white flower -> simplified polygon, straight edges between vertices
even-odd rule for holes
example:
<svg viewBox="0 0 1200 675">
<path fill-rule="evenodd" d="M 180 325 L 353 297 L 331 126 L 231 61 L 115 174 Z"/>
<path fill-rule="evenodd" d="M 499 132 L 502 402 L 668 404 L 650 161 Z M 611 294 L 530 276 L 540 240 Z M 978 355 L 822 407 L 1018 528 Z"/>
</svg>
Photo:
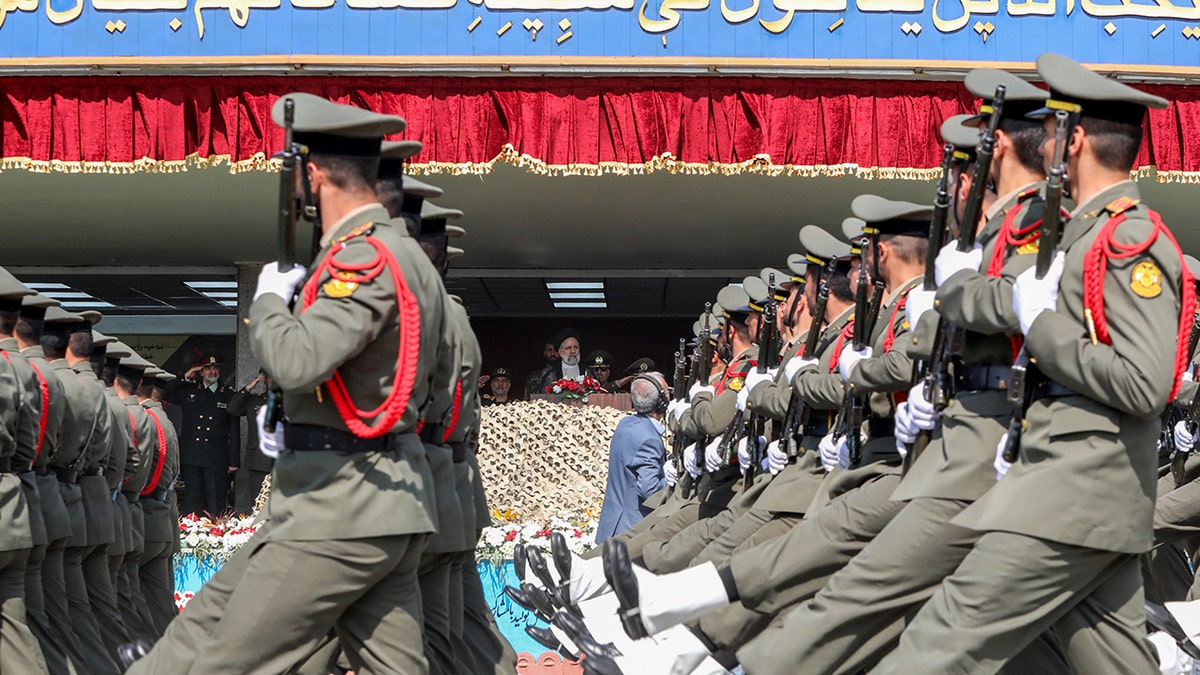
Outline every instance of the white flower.
<svg viewBox="0 0 1200 675">
<path fill-rule="evenodd" d="M 483 534 L 483 539 L 486 544 L 493 547 L 501 546 L 504 542 L 505 535 L 502 529 L 490 527 L 491 528 L 485 528 Z"/>
</svg>

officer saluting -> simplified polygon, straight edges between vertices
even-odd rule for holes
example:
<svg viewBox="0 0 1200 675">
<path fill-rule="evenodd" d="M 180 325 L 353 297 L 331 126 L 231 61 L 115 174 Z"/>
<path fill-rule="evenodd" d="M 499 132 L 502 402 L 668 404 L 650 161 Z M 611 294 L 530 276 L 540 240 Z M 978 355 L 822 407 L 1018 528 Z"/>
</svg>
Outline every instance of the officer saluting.
<svg viewBox="0 0 1200 675">
<path fill-rule="evenodd" d="M 190 609 L 180 615 L 148 656 L 132 666 L 130 673 L 177 672 L 158 668 L 177 650 L 188 655 L 183 672 L 279 673 L 299 664 L 334 627 L 354 669 L 369 672 L 424 673 L 428 665 L 422 653 L 420 603 L 415 582 L 418 564 L 428 534 L 433 532 L 431 478 L 418 428 L 432 373 L 442 347 L 443 291 L 438 275 L 412 239 L 384 224 L 390 216 L 373 194 L 382 136 L 404 130 L 403 119 L 336 104 L 308 94 L 289 94 L 277 101 L 272 116 L 281 125 L 286 98 L 295 103 L 295 141 L 305 148 L 299 162 L 322 228 L 321 248 L 311 269 L 279 270 L 274 262 L 263 268 L 249 317 L 253 352 L 285 395 L 286 422 L 273 432 L 259 431 L 263 451 L 277 453 L 267 525 L 209 582 L 226 591 L 206 600 L 207 585 L 194 601 L 204 608 L 218 602 L 219 623 L 210 630 L 194 627 Z M 294 310 L 287 302 L 298 292 Z"/>
<path fill-rule="evenodd" d="M 179 379 L 167 386 L 166 400 L 181 406 L 183 417 L 180 440 L 181 446 L 182 478 L 186 487 L 181 511 L 185 514 L 198 513 L 218 514 L 226 509 L 228 498 L 228 476 L 240 463 L 235 432 L 236 427 L 230 423 L 229 404 L 235 392 L 220 381 L 220 360 L 215 356 L 209 355 L 193 366 Z"/>
</svg>

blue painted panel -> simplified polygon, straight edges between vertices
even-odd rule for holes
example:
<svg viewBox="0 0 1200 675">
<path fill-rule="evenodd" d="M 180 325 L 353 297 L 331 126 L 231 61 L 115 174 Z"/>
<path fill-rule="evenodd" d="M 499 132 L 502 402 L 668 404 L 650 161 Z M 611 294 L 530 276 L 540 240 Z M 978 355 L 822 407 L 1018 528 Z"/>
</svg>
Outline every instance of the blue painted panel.
<svg viewBox="0 0 1200 675">
<path fill-rule="evenodd" d="M 314 55 L 354 58 L 358 56 L 577 57 L 638 57 L 756 59 L 782 63 L 789 59 L 861 60 L 898 62 L 921 61 L 1030 62 L 1041 52 L 1055 49 L 1087 63 L 1200 67 L 1200 8 L 1179 3 L 1162 5 L 1146 0 L 1083 0 L 1068 14 L 1065 0 L 869 0 L 725 0 L 726 11 L 752 10 L 750 18 L 734 24 L 725 18 L 720 0 L 649 0 L 641 17 L 642 0 L 479 0 L 332 0 L 332 7 L 296 8 L 293 0 L 188 0 L 187 8 L 170 7 L 179 0 L 84 0 L 80 16 L 60 25 L 49 20 L 46 7 L 61 13 L 75 6 L 73 0 L 13 0 L 0 9 L 0 58 L 75 57 L 85 62 L 89 57 L 224 56 L 244 57 Z M 523 25 L 526 20 L 543 22 L 536 41 Z M 572 37 L 560 43 L 562 19 L 569 20 Z M 123 22 L 124 30 L 106 30 L 108 23 Z M 511 20 L 513 26 L 500 37 L 496 30 Z M 203 36 L 197 21 L 196 4 L 201 5 Z M 775 22 L 778 32 L 768 31 L 761 22 Z M 467 29 L 477 17 L 482 20 L 473 32 Z M 176 31 L 168 26 L 174 18 L 182 24 Z M 841 18 L 845 22 L 833 31 L 828 28 Z M 1156 38 L 1151 35 L 1159 25 L 1166 25 Z"/>
</svg>

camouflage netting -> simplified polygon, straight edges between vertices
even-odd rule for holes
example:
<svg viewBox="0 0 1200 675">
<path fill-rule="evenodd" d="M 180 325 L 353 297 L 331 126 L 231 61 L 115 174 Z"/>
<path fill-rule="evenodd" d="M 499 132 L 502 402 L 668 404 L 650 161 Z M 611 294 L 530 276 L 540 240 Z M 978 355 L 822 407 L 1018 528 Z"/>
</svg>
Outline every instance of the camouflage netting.
<svg viewBox="0 0 1200 675">
<path fill-rule="evenodd" d="M 521 520 L 535 520 L 589 510 L 598 518 L 606 481 L 609 443 L 617 422 L 629 413 L 610 408 L 591 406 L 575 406 L 539 401 L 530 401 L 483 408 L 479 444 L 479 460 L 490 506 L 495 510 L 516 512 Z"/>
</svg>

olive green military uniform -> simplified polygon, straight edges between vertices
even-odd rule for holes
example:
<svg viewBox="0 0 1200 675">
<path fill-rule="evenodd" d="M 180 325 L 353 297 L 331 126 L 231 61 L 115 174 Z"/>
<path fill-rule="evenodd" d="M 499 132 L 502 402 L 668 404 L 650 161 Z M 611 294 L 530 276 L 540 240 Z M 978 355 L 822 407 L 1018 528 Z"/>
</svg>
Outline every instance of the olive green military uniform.
<svg viewBox="0 0 1200 675">
<path fill-rule="evenodd" d="M 1054 627 L 1076 672 L 1152 672 L 1156 670 L 1145 635 L 1140 568 L 1137 554 L 1150 550 L 1156 474 L 1157 413 L 1166 402 L 1174 373 L 1173 356 L 1179 318 L 1179 282 L 1182 263 L 1172 245 L 1162 237 L 1137 260 L 1111 261 L 1104 275 L 1104 298 L 1112 346 L 1090 344 L 1083 312 L 1083 258 L 1111 213 L 1105 208 L 1121 198 L 1139 199 L 1135 184 L 1121 181 L 1079 206 L 1065 229 L 1061 246 L 1067 253 L 1056 311 L 1039 315 L 1026 338 L 1026 346 L 1046 376 L 1080 394 L 1036 398 L 1027 412 L 1018 461 L 1000 482 L 952 522 L 983 533 L 974 548 L 906 630 L 897 649 L 879 666 L 879 672 L 908 672 L 916 652 L 935 671 L 993 669 L 1048 627 Z M 1148 260 L 1161 269 L 1161 292 L 1153 298 L 1139 297 L 1131 286 L 1132 267 Z M 1143 242 L 1152 231 L 1144 207 L 1135 206 L 1115 235 L 1121 243 Z M 970 612 L 955 611 L 969 602 Z"/>
<path fill-rule="evenodd" d="M 461 342 L 461 407 L 458 419 L 448 439 L 455 456 L 456 490 L 461 501 L 464 520 L 464 549 L 455 563 L 456 576 L 452 579 L 460 584 L 457 600 L 452 588 L 452 607 L 461 607 L 461 611 L 451 611 L 451 621 L 457 645 L 461 644 L 467 647 L 466 659 L 459 658 L 460 668 L 468 664 L 474 668 L 468 672 L 515 675 L 516 653 L 501 633 L 484 595 L 475 556 L 475 548 L 482 529 L 491 525 L 491 516 L 477 458 L 480 406 L 478 391 L 466 383 L 477 382 L 482 366 L 481 352 L 466 312 L 460 301 L 452 296 L 448 318 L 457 340 Z"/>
<path fill-rule="evenodd" d="M 156 456 L 159 448 L 158 428 L 142 406 L 135 394 L 122 399 L 133 428 L 131 435 L 136 442 L 133 447 L 136 458 L 136 471 L 122 484 L 120 494 L 116 499 L 126 501 L 129 506 L 131 528 L 130 547 L 122 562 L 118 579 L 119 603 L 128 628 L 137 635 L 155 637 L 157 633 L 153 619 L 149 612 L 146 599 L 141 589 L 139 573 L 139 562 L 146 549 L 144 512 L 139 499 L 151 471 L 152 458 Z M 126 361 L 122 359 L 122 368 L 126 367 Z"/>
<path fill-rule="evenodd" d="M 67 404 L 66 394 L 62 384 L 45 358 L 41 346 L 33 345 L 19 350 L 39 379 L 39 388 L 44 385 L 49 401 L 49 412 L 45 416 L 46 431 L 42 441 L 42 450 L 34 464 L 34 471 L 47 541 L 46 547 L 34 547 L 27 569 L 27 598 L 38 598 L 36 590 L 31 592 L 29 587 L 40 582 L 42 589 L 41 597 L 51 636 L 62 649 L 69 662 L 78 666 L 85 662 L 85 653 L 72 625 L 67 599 L 63 567 L 63 560 L 66 543 L 71 534 L 70 517 L 50 460 L 62 455 L 61 441 Z"/>
<path fill-rule="evenodd" d="M 25 588 L 25 568 L 33 542 L 29 518 L 29 508 L 13 463 L 19 460 L 24 468 L 32 458 L 16 459 L 18 415 L 23 394 L 16 370 L 8 358 L 0 358 L 0 399 L 6 400 L 8 404 L 0 406 L 0 508 L 0 671 L 19 673 L 47 673 L 48 669 L 37 640 L 26 623 Z"/>
<path fill-rule="evenodd" d="M 25 500 L 32 543 L 25 563 L 24 594 L 27 626 L 37 640 L 51 675 L 70 672 L 68 661 L 58 644 L 58 632 L 51 627 L 45 609 L 41 575 L 41 562 L 44 558 L 47 543 L 45 526 L 35 474 L 32 468 L 41 457 L 42 434 L 41 429 L 43 408 L 41 383 L 37 375 L 18 349 L 15 338 L 0 339 L 0 351 L 4 352 L 3 358 L 11 363 L 19 389 L 19 399 L 17 403 L 16 448 L 12 460 Z M 31 562 L 36 557 L 36 565 Z"/>
<path fill-rule="evenodd" d="M 107 456 L 112 419 L 102 395 L 83 381 L 63 357 L 49 363 L 53 373 L 63 385 L 67 403 L 64 415 L 60 452 L 52 461 L 59 479 L 59 489 L 70 518 L 71 535 L 63 555 L 63 576 L 72 625 L 83 649 L 87 665 L 99 672 L 116 672 L 116 663 L 99 630 L 98 622 L 92 609 L 82 566 L 84 559 L 90 551 L 88 524 L 82 489 L 78 483 L 77 471 L 87 465 L 89 458 Z"/>
<path fill-rule="evenodd" d="M 871 663 L 895 644 L 907 621 L 966 556 L 979 534 L 947 522 L 995 484 L 994 449 L 1006 430 L 1011 408 L 997 378 L 1007 378 L 1013 350 L 1008 336 L 1020 331 L 1012 307 L 1011 279 L 1032 264 L 1033 255 L 1010 256 L 1001 277 L 989 278 L 985 273 L 997 243 L 996 235 L 1010 210 L 1023 203 L 1019 230 L 1042 218 L 1036 183 L 995 201 L 985 214 L 988 221 L 978 240 L 984 244 L 982 272 L 957 273 L 938 288 L 938 311 L 957 326 L 968 328 L 963 364 L 971 373 L 960 372 L 962 385 L 948 405 L 927 449 L 912 464 L 891 498 L 909 502 L 887 527 L 826 584 L 812 600 L 792 611 L 738 651 L 739 658 L 750 673 L 780 672 L 781 665 L 801 659 L 819 672 L 855 672 Z M 1009 672 L 1065 672 L 1065 665 L 1047 642 L 1038 639 L 1009 665 Z M 938 322 L 937 314 L 929 311 L 911 337 L 909 353 L 926 359 Z"/>
<path fill-rule="evenodd" d="M 177 613 L 174 598 L 174 581 L 170 566 L 172 542 L 179 537 L 178 521 L 173 518 L 168 500 L 174 481 L 180 470 L 179 442 L 174 428 L 160 403 L 145 398 L 141 403 L 156 429 L 156 452 L 150 459 L 150 477 L 158 470 L 159 476 L 157 482 L 144 488 L 139 500 L 144 516 L 144 551 L 139 560 L 138 576 L 142 594 L 146 601 L 156 635 L 162 635 L 167 625 Z"/>
<path fill-rule="evenodd" d="M 387 227 L 375 227 L 371 235 L 396 257 L 419 314 L 421 336 L 414 383 L 407 407 L 380 449 L 346 453 L 297 448 L 298 431 L 324 428 L 349 436 L 349 429 L 331 400 L 326 382 L 337 369 L 357 406 L 376 407 L 383 397 L 378 382 L 394 372 L 401 324 L 396 310 L 398 291 L 387 273 L 357 286 L 347 295 L 335 284 L 320 292 L 310 307 L 290 312 L 281 297 L 266 293 L 251 306 L 251 340 L 256 356 L 285 393 L 285 446 L 274 468 L 272 496 L 265 512 L 271 523 L 250 541 L 211 582 L 230 571 L 212 593 L 222 618 L 205 640 L 197 643 L 186 610 L 152 651 L 129 672 L 155 673 L 176 646 L 188 652 L 195 672 L 276 673 L 301 662 L 334 626 L 354 666 L 372 672 L 423 672 L 427 666 L 420 645 L 420 601 L 414 578 L 426 535 L 434 530 L 430 472 L 421 441 L 413 432 L 429 394 L 427 384 L 439 357 L 443 290 L 436 273 L 413 241 Z M 327 244 L 318 256 L 318 263 L 331 254 L 342 264 L 359 264 L 376 256 L 364 236 L 354 236 L 334 253 Z M 387 211 L 378 205 L 355 212 L 331 229 L 333 240 L 350 235 L 358 226 L 387 221 Z M 286 644 L 262 639 L 255 628 L 265 616 L 276 624 L 276 634 L 292 636 Z M 311 282 L 325 289 L 331 278 L 324 272 Z M 208 584 L 194 601 L 208 593 Z"/>
</svg>

